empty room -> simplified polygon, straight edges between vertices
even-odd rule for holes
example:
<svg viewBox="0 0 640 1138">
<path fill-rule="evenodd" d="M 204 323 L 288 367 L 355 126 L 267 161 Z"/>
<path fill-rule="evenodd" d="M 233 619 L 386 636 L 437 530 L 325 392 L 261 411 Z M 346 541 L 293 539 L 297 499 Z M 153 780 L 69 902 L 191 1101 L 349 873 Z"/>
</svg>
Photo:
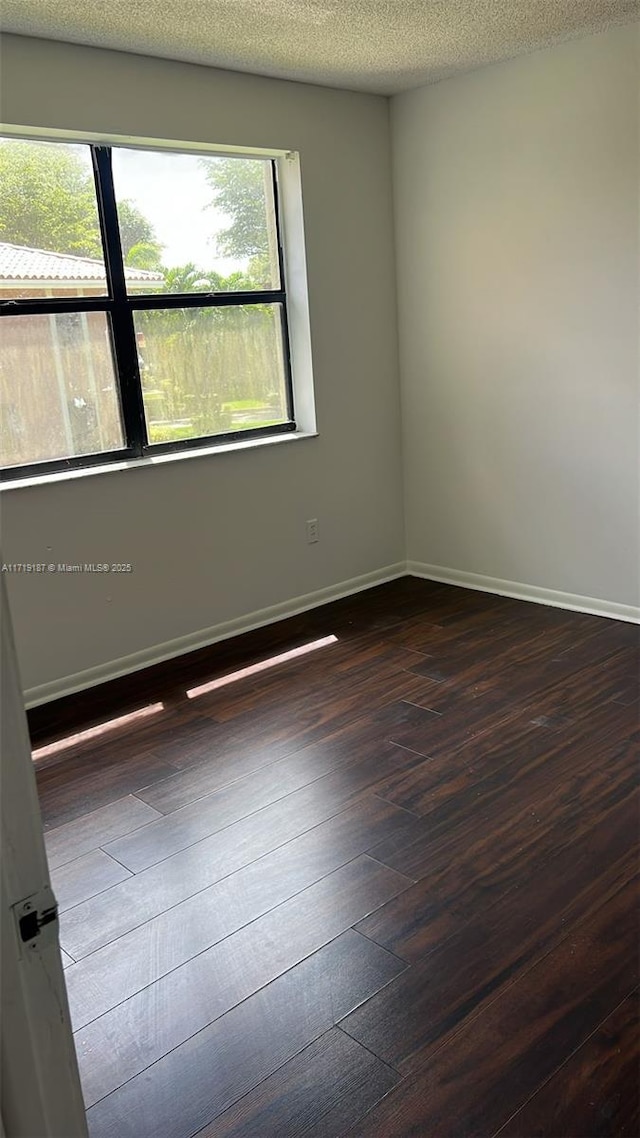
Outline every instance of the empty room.
<svg viewBox="0 0 640 1138">
<path fill-rule="evenodd" d="M 638 801 L 640 562 L 639 32 L 637 0 L 110 0 L 2 0 L 0 55 L 0 532 L 2 552 L 2 983 L 0 1136 L 11 1138 L 631 1138 L 640 1133 L 638 1017 Z"/>
</svg>

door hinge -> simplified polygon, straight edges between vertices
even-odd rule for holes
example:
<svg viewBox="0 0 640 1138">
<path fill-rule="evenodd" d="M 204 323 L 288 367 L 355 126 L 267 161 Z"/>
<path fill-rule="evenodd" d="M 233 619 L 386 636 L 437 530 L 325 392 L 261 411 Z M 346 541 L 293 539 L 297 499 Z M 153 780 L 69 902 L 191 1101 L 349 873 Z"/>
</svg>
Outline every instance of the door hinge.
<svg viewBox="0 0 640 1138">
<path fill-rule="evenodd" d="M 54 894 L 49 886 L 45 886 L 42 890 L 24 899 L 13 906 L 14 915 L 19 944 L 21 948 L 40 948 L 49 943 L 57 937 L 58 917 L 58 907 Z"/>
</svg>

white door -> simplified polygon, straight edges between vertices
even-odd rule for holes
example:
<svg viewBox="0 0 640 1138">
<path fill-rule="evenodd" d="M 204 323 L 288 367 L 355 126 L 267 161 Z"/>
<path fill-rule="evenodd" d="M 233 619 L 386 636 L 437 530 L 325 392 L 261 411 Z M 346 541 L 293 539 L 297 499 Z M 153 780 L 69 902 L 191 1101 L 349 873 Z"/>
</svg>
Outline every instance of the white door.
<svg viewBox="0 0 640 1138">
<path fill-rule="evenodd" d="M 4 576 L 1 581 L 2 665 L 0 676 L 2 716 L 0 770 L 2 869 L 0 923 L 1 940 L 2 1004 L 0 1070 L 2 1094 L 0 1132 L 8 1138 L 86 1138 L 87 1130 L 58 941 L 58 924 L 43 840 L 42 825 L 6 594 Z"/>
</svg>

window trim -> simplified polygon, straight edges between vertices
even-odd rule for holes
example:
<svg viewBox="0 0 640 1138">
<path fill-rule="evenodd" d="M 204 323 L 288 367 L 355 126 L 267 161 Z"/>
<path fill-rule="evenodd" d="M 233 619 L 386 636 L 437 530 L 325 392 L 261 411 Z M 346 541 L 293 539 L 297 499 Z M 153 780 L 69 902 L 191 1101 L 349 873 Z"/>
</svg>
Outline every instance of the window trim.
<svg viewBox="0 0 640 1138">
<path fill-rule="evenodd" d="M 79 143 L 89 147 L 92 159 L 97 206 L 106 269 L 106 291 L 104 296 L 86 297 L 47 297 L 0 300 L 0 317 L 88 312 L 106 313 L 111 340 L 115 375 L 126 445 L 120 449 L 22 464 L 0 468 L 0 482 L 42 480 L 51 475 L 155 458 L 162 455 L 198 453 L 203 450 L 228 449 L 252 440 L 264 441 L 299 431 L 294 415 L 294 389 L 284 250 L 282 237 L 283 221 L 280 205 L 277 153 L 226 148 L 173 144 L 169 148 L 151 140 L 91 140 L 72 132 L 65 138 L 45 131 L 29 134 L 7 130 L 5 137 L 20 137 L 28 141 L 47 141 Z M 142 293 L 128 294 L 117 214 L 117 205 L 112 168 L 113 148 L 129 148 L 190 154 L 196 153 L 268 161 L 271 166 L 279 280 L 279 288 L 267 290 L 244 290 L 236 292 Z M 133 313 L 144 310 L 229 307 L 248 307 L 262 304 L 277 305 L 280 313 L 286 401 L 288 418 L 280 424 L 151 444 L 148 439 Z"/>
</svg>

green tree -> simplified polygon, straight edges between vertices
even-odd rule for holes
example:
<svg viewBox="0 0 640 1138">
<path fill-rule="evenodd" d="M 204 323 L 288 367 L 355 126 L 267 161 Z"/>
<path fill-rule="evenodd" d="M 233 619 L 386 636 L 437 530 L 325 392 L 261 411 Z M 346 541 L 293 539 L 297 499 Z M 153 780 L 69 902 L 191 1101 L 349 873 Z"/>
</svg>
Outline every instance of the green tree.
<svg viewBox="0 0 640 1138">
<path fill-rule="evenodd" d="M 158 243 L 153 226 L 130 199 L 123 199 L 117 202 L 117 208 L 123 255 L 127 264 L 134 264 L 140 268 L 157 268 L 161 263 L 162 246 Z M 142 264 L 129 260 L 132 250 L 138 246 L 144 246 L 146 260 L 153 258 L 153 263 Z"/>
<path fill-rule="evenodd" d="M 135 244 L 126 252 L 124 257 L 126 265 L 134 268 L 146 270 L 162 270 L 161 255 L 161 248 L 154 242 L 141 242 Z"/>
<path fill-rule="evenodd" d="M 83 159 L 80 148 L 64 145 L 10 140 L 0 143 L 0 240 L 15 244 L 93 258 L 101 256 L 101 244 L 92 172 Z"/>
<path fill-rule="evenodd" d="M 262 160 L 252 160 L 233 158 L 202 158 L 201 163 L 213 192 L 211 205 L 228 216 L 230 220 L 229 226 L 218 233 L 216 239 L 218 252 L 224 256 L 240 258 L 269 257 L 269 238 L 266 209 L 265 172 L 269 173 L 269 165 Z"/>
</svg>

